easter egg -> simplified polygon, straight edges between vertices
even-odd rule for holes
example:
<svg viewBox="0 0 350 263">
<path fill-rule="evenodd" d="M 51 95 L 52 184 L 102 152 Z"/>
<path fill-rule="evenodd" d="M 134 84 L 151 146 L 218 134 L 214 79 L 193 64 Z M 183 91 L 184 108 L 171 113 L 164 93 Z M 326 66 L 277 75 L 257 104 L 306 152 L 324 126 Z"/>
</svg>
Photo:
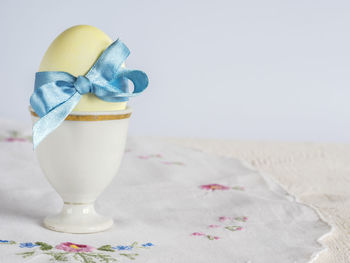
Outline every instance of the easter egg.
<svg viewBox="0 0 350 263">
<path fill-rule="evenodd" d="M 70 73 L 74 76 L 85 75 L 96 61 L 101 54 L 112 42 L 108 35 L 99 29 L 95 27 L 87 25 L 79 25 L 70 28 L 61 33 L 51 44 L 47 50 L 40 64 L 39 71 L 62 71 Z M 126 102 L 107 102 L 100 99 L 93 94 L 89 93 L 82 95 L 81 99 L 73 111 L 107 111 L 122 110 L 126 108 Z"/>
</svg>

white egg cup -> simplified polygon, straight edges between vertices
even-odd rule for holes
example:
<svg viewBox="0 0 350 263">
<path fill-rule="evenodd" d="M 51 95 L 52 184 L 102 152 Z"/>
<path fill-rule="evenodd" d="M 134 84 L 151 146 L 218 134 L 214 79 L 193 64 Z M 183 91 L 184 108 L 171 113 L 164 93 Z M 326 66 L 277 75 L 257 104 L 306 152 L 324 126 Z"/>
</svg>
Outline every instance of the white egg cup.
<svg viewBox="0 0 350 263">
<path fill-rule="evenodd" d="M 51 230 L 70 233 L 91 233 L 103 231 L 113 226 L 113 219 L 97 214 L 94 208 L 94 203 L 97 198 L 110 183 L 118 171 L 124 151 L 127 137 L 128 123 L 132 110 L 128 107 L 126 110 L 103 112 L 72 112 L 65 121 L 39 144 L 35 151 L 41 168 L 49 182 L 61 197 L 64 203 L 62 211 L 56 215 L 44 218 L 44 226 Z M 33 123 L 37 122 L 38 118 L 31 110 Z"/>
</svg>

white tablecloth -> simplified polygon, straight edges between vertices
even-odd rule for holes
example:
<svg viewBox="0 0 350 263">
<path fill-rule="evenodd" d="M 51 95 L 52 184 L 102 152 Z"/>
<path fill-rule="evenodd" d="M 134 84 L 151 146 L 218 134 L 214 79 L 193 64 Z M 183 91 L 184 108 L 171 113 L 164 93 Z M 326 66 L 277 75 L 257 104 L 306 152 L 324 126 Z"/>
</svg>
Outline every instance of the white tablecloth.
<svg viewBox="0 0 350 263">
<path fill-rule="evenodd" d="M 293 142 L 270 142 L 248 141 L 221 140 L 199 139 L 164 139 L 157 138 L 154 140 L 169 143 L 175 143 L 182 146 L 192 147 L 207 152 L 231 158 L 237 158 L 249 164 L 264 173 L 275 179 L 280 185 L 301 202 L 313 207 L 320 215 L 320 216 L 332 226 L 332 233 L 322 238 L 322 242 L 328 248 L 324 252 L 320 254 L 314 262 L 317 263 L 350 263 L 350 257 L 350 179 L 350 144 Z"/>
<path fill-rule="evenodd" d="M 60 199 L 45 179 L 38 166 L 25 130 L 18 128 L 11 132 L 6 132 L 12 127 L 3 122 L 0 146 L 0 171 L 2 175 L 0 207 L 0 262 L 50 262 L 50 260 L 74 262 L 126 262 L 133 260 L 144 262 L 307 262 L 318 254 L 324 248 L 316 241 L 329 232 L 330 227 L 322 221 L 312 209 L 297 202 L 267 176 L 247 167 L 235 159 L 220 157 L 157 140 L 134 138 L 129 141 L 121 169 L 112 184 L 98 200 L 97 207 L 99 212 L 112 216 L 115 220 L 115 226 L 108 231 L 96 234 L 78 235 L 53 232 L 42 227 L 41 220 L 45 215 L 58 212 L 62 204 Z"/>
</svg>

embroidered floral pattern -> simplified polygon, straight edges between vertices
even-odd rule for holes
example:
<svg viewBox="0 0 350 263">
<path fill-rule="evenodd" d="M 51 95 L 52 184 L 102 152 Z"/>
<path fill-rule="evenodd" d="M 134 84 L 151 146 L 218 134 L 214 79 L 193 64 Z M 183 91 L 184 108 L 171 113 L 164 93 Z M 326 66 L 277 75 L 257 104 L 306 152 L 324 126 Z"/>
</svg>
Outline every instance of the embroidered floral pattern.
<svg viewBox="0 0 350 263">
<path fill-rule="evenodd" d="M 24 258 L 28 258 L 40 254 L 48 256 L 50 261 L 59 262 L 72 262 L 95 263 L 105 263 L 116 262 L 121 257 L 125 257 L 134 260 L 139 255 L 137 250 L 142 249 L 148 249 L 155 245 L 149 242 L 138 245 L 137 241 L 129 245 L 118 245 L 114 246 L 108 245 L 104 245 L 96 249 L 94 247 L 87 245 L 68 242 L 64 242 L 57 245 L 53 246 L 44 242 L 34 242 L 36 243 L 28 242 L 18 243 L 14 241 L 4 240 L 0 240 L 0 245 L 10 244 L 11 245 L 18 245 L 22 249 L 33 249 L 18 253 L 16 253 Z M 129 251 L 131 250 L 136 250 L 132 253 L 118 253 L 118 251 Z"/>
<path fill-rule="evenodd" d="M 95 248 L 90 246 L 86 245 L 77 244 L 69 242 L 64 242 L 66 243 L 62 243 L 56 246 L 55 248 L 59 250 L 63 250 L 67 252 L 90 252 L 94 250 L 95 250 Z"/>
<path fill-rule="evenodd" d="M 16 242 L 14 241 L 4 240 L 0 240 L 0 244 L 10 244 L 8 245 L 16 244 Z"/>
<path fill-rule="evenodd" d="M 164 161 L 161 163 L 168 165 L 179 165 L 181 166 L 186 165 L 182 162 L 174 162 Z"/>
<path fill-rule="evenodd" d="M 4 135 L 0 135 L 0 141 L 9 142 L 30 142 L 32 141 L 32 137 L 30 136 L 26 136 L 22 135 L 19 131 L 15 130 L 9 130 L 11 131 L 6 131 L 8 132 Z"/>
<path fill-rule="evenodd" d="M 226 226 L 225 229 L 232 231 L 239 231 L 243 229 L 241 226 Z"/>
<path fill-rule="evenodd" d="M 154 244 L 152 243 L 146 243 L 141 245 L 143 246 L 141 247 L 145 247 L 146 248 L 154 246 Z"/>
<path fill-rule="evenodd" d="M 240 186 L 235 186 L 231 188 L 234 190 L 243 191 L 246 189 L 244 187 Z"/>
<path fill-rule="evenodd" d="M 228 230 L 233 232 L 243 230 L 243 227 L 239 225 L 233 224 L 233 222 L 246 222 L 248 219 L 248 217 L 244 216 L 235 217 L 221 216 L 217 220 L 221 223 L 219 224 L 212 224 L 208 225 L 208 228 L 216 232 L 220 229 Z M 200 186 L 201 189 L 209 191 L 214 191 L 219 190 L 223 191 L 230 190 L 234 190 L 245 191 L 244 187 L 240 186 L 236 186 L 232 187 L 224 185 L 218 184 L 206 184 Z M 194 232 L 190 235 L 195 236 L 199 236 L 206 237 L 210 240 L 216 240 L 220 239 L 220 237 L 212 234 L 208 234 L 201 232 Z"/>
<path fill-rule="evenodd" d="M 204 236 L 207 234 L 200 232 L 195 232 L 190 235 L 194 236 Z"/>
<path fill-rule="evenodd" d="M 220 216 L 219 219 L 220 222 L 225 222 L 223 221 L 229 220 L 229 218 L 225 216 Z"/>
<path fill-rule="evenodd" d="M 220 237 L 212 235 L 210 235 L 200 232 L 195 232 L 190 235 L 195 236 L 202 236 L 208 238 L 210 240 L 216 240 L 220 239 Z"/>
<path fill-rule="evenodd" d="M 141 159 L 148 160 L 146 159 L 157 158 L 162 158 L 162 155 L 160 154 L 151 154 L 147 155 L 139 155 L 138 158 Z"/>
<path fill-rule="evenodd" d="M 112 249 L 115 249 L 120 251 L 121 250 L 132 250 L 133 247 L 131 246 L 115 246 L 117 247 L 112 247 Z"/>
<path fill-rule="evenodd" d="M 211 235 L 206 235 L 206 237 L 210 240 L 216 240 L 220 239 L 220 237 Z"/>
<path fill-rule="evenodd" d="M 230 188 L 230 187 L 218 184 L 209 184 L 205 185 L 201 185 L 200 188 L 202 189 L 214 191 L 217 190 L 229 190 Z"/>
<path fill-rule="evenodd" d="M 38 245 L 30 242 L 28 243 L 20 243 L 20 248 L 32 248 L 38 246 L 40 245 Z"/>
<path fill-rule="evenodd" d="M 248 218 L 249 217 L 243 216 L 233 217 L 225 216 L 221 216 L 217 218 L 219 219 L 217 220 L 221 223 L 219 224 L 212 224 L 208 225 L 208 229 L 209 228 L 213 231 L 216 229 L 220 231 L 224 230 L 228 230 L 232 232 L 236 231 L 240 231 L 244 228 L 240 225 L 235 225 L 238 223 L 242 223 L 247 222 Z M 194 236 L 205 237 L 209 239 L 210 240 L 216 240 L 220 239 L 220 237 L 211 233 L 212 234 L 207 234 L 203 232 L 194 232 L 190 235 Z M 234 225 L 232 224 L 235 223 Z"/>
<path fill-rule="evenodd" d="M 230 190 L 230 189 L 242 191 L 246 190 L 243 188 L 245 187 L 237 186 L 231 187 L 219 184 L 208 184 L 206 185 L 201 185 L 200 188 L 206 190 L 212 191 L 219 190 Z"/>
<path fill-rule="evenodd" d="M 163 156 L 160 154 L 150 154 L 146 155 L 139 155 L 136 157 L 143 160 L 154 159 L 163 159 Z M 186 165 L 182 162 L 178 161 L 169 161 L 163 160 L 160 162 L 166 165 L 174 165 L 183 166 Z"/>
<path fill-rule="evenodd" d="M 246 222 L 248 219 L 249 218 L 245 216 L 237 217 L 233 217 L 221 216 L 217 219 L 221 222 L 230 221 L 235 221 Z"/>
<path fill-rule="evenodd" d="M 248 217 L 244 216 L 242 217 L 236 217 L 233 219 L 237 221 L 246 222 L 248 219 Z"/>
</svg>

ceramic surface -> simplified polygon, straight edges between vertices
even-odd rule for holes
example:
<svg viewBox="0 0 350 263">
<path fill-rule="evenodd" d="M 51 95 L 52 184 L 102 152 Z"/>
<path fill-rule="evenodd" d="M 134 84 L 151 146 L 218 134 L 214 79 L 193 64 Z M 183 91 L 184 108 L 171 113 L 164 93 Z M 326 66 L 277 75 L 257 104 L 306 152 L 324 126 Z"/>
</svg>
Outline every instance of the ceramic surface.
<svg viewBox="0 0 350 263">
<path fill-rule="evenodd" d="M 110 183 L 118 171 L 124 151 L 127 135 L 129 117 L 124 119 L 93 121 L 73 121 L 65 120 L 57 129 L 47 136 L 35 150 L 38 159 L 41 167 L 46 177 L 50 183 L 62 198 L 64 203 L 63 209 L 60 214 L 47 217 L 44 221 L 44 225 L 49 229 L 62 232 L 77 233 L 91 233 L 105 230 L 113 225 L 113 220 L 99 215 L 95 211 L 93 204 L 97 198 Z M 125 115 L 131 112 L 131 108 L 125 110 L 106 112 L 75 112 L 71 115 Z M 38 120 L 38 117 L 32 116 L 33 123 Z"/>
</svg>

